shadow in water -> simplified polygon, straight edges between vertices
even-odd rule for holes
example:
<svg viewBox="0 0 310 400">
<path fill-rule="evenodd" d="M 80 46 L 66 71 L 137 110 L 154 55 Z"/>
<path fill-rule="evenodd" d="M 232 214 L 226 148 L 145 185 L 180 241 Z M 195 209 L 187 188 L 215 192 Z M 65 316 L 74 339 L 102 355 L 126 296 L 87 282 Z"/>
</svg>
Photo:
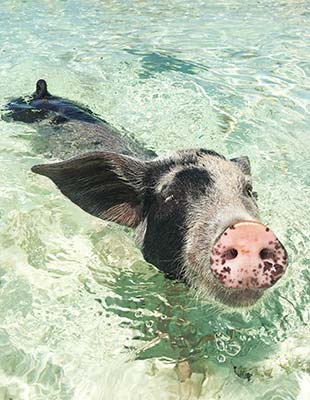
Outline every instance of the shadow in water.
<svg viewBox="0 0 310 400">
<path fill-rule="evenodd" d="M 157 73 L 162 73 L 168 71 L 175 71 L 180 72 L 186 74 L 193 75 L 198 74 L 201 70 L 208 71 L 208 69 L 205 65 L 198 63 L 193 63 L 193 62 L 180 59 L 172 55 L 155 52 L 147 53 L 142 51 L 131 49 L 124 49 L 130 54 L 139 56 L 141 58 L 141 62 L 144 72 L 139 74 L 140 78 L 146 79 L 151 77 Z"/>
</svg>

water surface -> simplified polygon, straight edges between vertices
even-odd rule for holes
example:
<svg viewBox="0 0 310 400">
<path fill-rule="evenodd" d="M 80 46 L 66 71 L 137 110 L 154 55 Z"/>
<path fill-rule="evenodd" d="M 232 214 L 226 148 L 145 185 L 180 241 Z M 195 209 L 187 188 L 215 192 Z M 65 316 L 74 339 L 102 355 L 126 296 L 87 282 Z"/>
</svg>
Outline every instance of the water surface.
<svg viewBox="0 0 310 400">
<path fill-rule="evenodd" d="M 309 143 L 310 7 L 308 1 L 253 1 L 229 0 L 188 2 L 184 1 L 111 1 L 51 0 L 33 1 L 5 0 L 1 3 L 0 24 L 0 103 L 32 92 L 37 78 L 47 79 L 51 93 L 80 102 L 118 128 L 125 128 L 150 149 L 162 154 L 179 148 L 206 147 L 232 157 L 247 155 L 251 158 L 255 187 L 258 192 L 262 220 L 273 228 L 287 248 L 290 256 L 290 268 L 286 276 L 256 309 L 242 313 L 225 310 L 211 304 L 201 304 L 184 285 L 168 281 L 154 268 L 145 263 L 130 231 L 88 216 L 62 196 L 49 181 L 30 172 L 32 164 L 46 161 L 49 155 L 32 146 L 39 133 L 35 126 L 0 121 L 0 247 L 0 399 L 36 400 L 55 399 L 177 399 L 181 398 L 220 399 L 305 399 L 310 390 L 309 309 L 310 291 L 309 230 Z M 176 360 L 189 359 L 193 367 L 191 398 L 187 386 L 179 385 L 174 368 Z"/>
</svg>

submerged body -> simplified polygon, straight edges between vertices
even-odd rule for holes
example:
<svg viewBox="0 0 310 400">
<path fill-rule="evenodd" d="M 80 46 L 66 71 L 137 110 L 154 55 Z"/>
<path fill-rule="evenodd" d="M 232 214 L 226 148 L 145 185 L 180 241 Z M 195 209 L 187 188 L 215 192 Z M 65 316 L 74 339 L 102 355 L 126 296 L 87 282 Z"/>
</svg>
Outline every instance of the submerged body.
<svg viewBox="0 0 310 400">
<path fill-rule="evenodd" d="M 59 134 L 55 141 L 60 148 L 69 147 L 75 155 L 84 150 L 92 150 L 92 144 L 97 151 L 83 154 L 67 161 L 34 166 L 32 170 L 53 180 L 65 196 L 87 212 L 95 216 L 137 229 L 137 235 L 145 259 L 164 272 L 167 276 L 184 281 L 199 292 L 202 297 L 236 307 L 254 304 L 263 294 L 265 290 L 275 284 L 285 272 L 287 265 L 287 255 L 283 246 L 269 228 L 259 222 L 256 195 L 252 188 L 249 158 L 245 157 L 229 160 L 213 151 L 202 149 L 192 149 L 176 152 L 167 157 L 160 158 L 148 153 L 133 140 L 128 140 L 101 119 L 96 123 L 68 117 L 69 113 L 62 108 L 63 102 L 47 93 L 47 85 L 41 82 L 33 99 L 37 110 L 43 111 L 52 106 L 56 116 L 66 117 L 66 121 L 58 125 Z M 83 115 L 85 109 L 80 109 L 79 117 Z"/>
<path fill-rule="evenodd" d="M 143 144 L 137 142 L 134 137 L 124 130 L 122 134 L 111 126 L 108 122 L 93 113 L 90 109 L 70 100 L 51 95 L 48 91 L 46 81 L 41 79 L 37 82 L 35 91 L 32 95 L 17 98 L 10 101 L 5 107 L 5 112 L 1 117 L 8 122 L 20 122 L 36 124 L 39 135 L 33 138 L 33 144 L 36 152 L 43 153 L 47 156 L 60 159 L 66 159 L 87 151 L 105 150 L 145 158 L 156 157 L 155 153 L 145 148 Z"/>
<path fill-rule="evenodd" d="M 102 120 L 89 109 L 71 101 L 50 94 L 47 89 L 47 84 L 45 80 L 41 79 L 36 84 L 36 90 L 32 95 L 13 99 L 6 105 L 6 109 L 11 111 L 7 117 L 15 121 L 19 121 L 27 123 L 34 123 L 48 118 L 52 118 L 52 112 L 57 113 L 56 117 L 51 121 L 56 124 L 58 123 L 73 120 L 82 121 L 95 124 L 105 123 L 106 121 Z"/>
</svg>

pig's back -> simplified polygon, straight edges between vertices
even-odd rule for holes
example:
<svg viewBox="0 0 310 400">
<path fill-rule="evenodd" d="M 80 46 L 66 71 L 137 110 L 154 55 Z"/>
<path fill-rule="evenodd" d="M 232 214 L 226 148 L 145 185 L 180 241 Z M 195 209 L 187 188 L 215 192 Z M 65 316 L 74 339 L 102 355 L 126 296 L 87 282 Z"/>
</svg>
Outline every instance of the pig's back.
<svg viewBox="0 0 310 400">
<path fill-rule="evenodd" d="M 96 124 L 78 120 L 70 120 L 63 123 L 55 124 L 48 120 L 44 120 L 39 124 L 38 133 L 34 139 L 35 150 L 40 153 L 44 153 L 46 156 L 63 160 L 73 157 L 84 152 L 97 151 L 107 151 L 127 155 L 144 159 L 149 159 L 155 157 L 156 153 L 147 149 L 144 145 L 136 141 L 133 136 L 126 132 L 121 133 L 106 123 L 102 123 Z"/>
</svg>

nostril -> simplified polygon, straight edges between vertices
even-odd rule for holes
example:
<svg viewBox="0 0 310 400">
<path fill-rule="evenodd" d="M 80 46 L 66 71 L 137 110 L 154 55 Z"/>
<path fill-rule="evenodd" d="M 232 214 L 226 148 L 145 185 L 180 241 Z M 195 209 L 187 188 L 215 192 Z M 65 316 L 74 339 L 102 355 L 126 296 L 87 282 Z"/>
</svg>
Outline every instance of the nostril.
<svg viewBox="0 0 310 400">
<path fill-rule="evenodd" d="M 264 248 L 260 251 L 259 255 L 262 260 L 269 259 L 273 257 L 274 253 L 274 251 L 272 249 Z"/>
<path fill-rule="evenodd" d="M 236 249 L 232 248 L 225 251 L 225 253 L 223 255 L 226 260 L 228 260 L 235 259 L 238 255 L 238 251 Z"/>
</svg>

